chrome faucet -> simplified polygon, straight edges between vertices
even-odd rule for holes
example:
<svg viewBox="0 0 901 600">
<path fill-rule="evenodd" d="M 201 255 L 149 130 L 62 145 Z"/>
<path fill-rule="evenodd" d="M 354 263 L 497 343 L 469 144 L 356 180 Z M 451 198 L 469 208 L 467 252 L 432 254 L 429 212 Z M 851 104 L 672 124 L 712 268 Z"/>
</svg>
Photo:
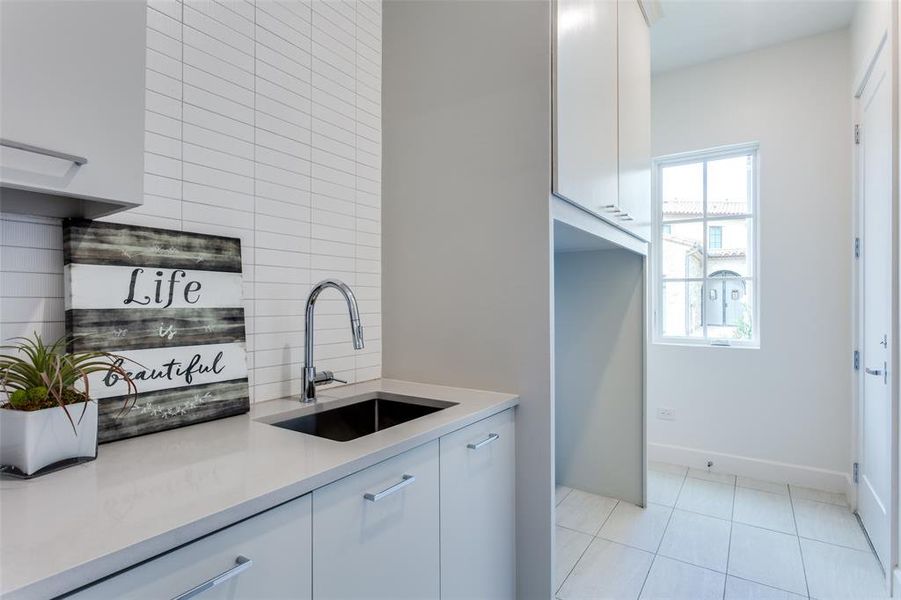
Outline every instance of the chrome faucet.
<svg viewBox="0 0 901 600">
<path fill-rule="evenodd" d="M 334 382 L 346 383 L 346 381 L 336 379 L 331 371 L 324 370 L 318 374 L 314 366 L 313 355 L 314 309 L 315 303 L 320 293 L 327 288 L 334 288 L 343 296 L 348 306 L 354 348 L 358 350 L 364 348 L 363 332 L 356 300 L 351 288 L 341 281 L 336 279 L 325 279 L 316 284 L 312 289 L 307 299 L 305 311 L 305 339 L 304 346 L 303 391 L 301 401 L 306 403 L 315 402 L 316 398 L 316 386 Z"/>
</svg>

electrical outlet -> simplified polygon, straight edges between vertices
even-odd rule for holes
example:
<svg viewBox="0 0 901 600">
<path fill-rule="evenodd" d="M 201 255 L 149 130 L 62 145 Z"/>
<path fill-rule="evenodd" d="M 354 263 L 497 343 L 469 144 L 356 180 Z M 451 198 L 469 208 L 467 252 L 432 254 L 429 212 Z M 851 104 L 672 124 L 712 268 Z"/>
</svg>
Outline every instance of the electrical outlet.
<svg viewBox="0 0 901 600">
<path fill-rule="evenodd" d="M 674 409 L 668 408 L 657 408 L 657 417 L 658 419 L 674 421 L 676 417 Z"/>
</svg>

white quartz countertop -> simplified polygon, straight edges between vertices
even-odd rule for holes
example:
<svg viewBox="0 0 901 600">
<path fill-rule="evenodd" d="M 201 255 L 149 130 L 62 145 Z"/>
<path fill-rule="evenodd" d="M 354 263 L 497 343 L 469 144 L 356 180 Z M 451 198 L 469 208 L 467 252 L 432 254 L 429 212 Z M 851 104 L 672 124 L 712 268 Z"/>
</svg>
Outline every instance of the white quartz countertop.
<svg viewBox="0 0 901 600">
<path fill-rule="evenodd" d="M 514 395 L 381 379 L 320 390 L 319 407 L 360 394 L 379 391 L 453 402 L 457 405 L 349 442 L 337 442 L 260 423 L 257 419 L 302 408 L 296 400 L 275 400 L 252 405 L 251 413 L 99 446 L 99 459 L 31 480 L 0 479 L 0 595 L 5 599 L 55 597 L 303 494 L 404 451 L 518 404 Z"/>
</svg>

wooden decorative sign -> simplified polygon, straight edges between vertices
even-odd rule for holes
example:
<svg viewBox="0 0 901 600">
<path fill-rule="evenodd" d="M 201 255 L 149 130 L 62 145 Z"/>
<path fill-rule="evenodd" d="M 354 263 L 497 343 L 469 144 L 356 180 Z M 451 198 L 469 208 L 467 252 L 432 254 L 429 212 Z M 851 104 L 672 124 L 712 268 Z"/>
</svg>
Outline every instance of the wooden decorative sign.
<svg viewBox="0 0 901 600">
<path fill-rule="evenodd" d="M 120 414 L 127 387 L 114 373 L 95 373 L 90 379 L 90 394 L 99 404 L 99 442 L 106 442 L 247 412 L 249 404 L 242 291 L 242 272 L 240 239 L 83 220 L 64 221 L 64 248 L 67 334 L 75 339 L 70 346 L 71 351 L 107 351 L 125 359 L 120 366 L 130 373 L 138 388 L 138 401 L 130 411 Z"/>
</svg>

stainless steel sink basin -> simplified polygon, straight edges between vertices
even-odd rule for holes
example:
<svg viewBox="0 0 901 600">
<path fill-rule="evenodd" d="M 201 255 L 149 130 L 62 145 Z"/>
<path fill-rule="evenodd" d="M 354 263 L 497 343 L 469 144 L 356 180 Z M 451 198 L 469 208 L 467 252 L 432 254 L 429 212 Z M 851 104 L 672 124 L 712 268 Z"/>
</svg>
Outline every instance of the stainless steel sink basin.
<svg viewBox="0 0 901 600">
<path fill-rule="evenodd" d="M 376 392 L 360 396 L 339 400 L 259 419 L 259 421 L 283 428 L 340 442 L 350 441 L 427 415 L 455 405 L 457 403 L 380 392 Z"/>
</svg>

